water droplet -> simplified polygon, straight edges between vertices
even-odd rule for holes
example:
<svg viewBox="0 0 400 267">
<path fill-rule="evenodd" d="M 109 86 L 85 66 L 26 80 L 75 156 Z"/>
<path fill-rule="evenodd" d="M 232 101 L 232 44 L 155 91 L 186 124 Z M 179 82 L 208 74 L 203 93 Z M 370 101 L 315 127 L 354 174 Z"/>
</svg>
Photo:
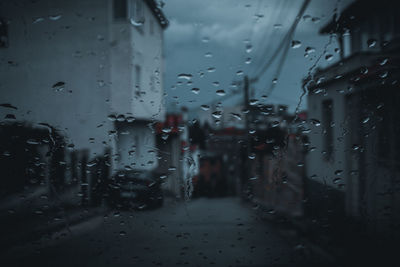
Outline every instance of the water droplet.
<svg viewBox="0 0 400 267">
<path fill-rule="evenodd" d="M 306 47 L 305 52 L 308 54 L 313 53 L 317 50 L 313 47 L 308 47 L 310 46 Z"/>
<path fill-rule="evenodd" d="M 249 102 L 249 104 L 253 106 L 258 104 L 258 100 L 256 99 L 250 99 Z"/>
<path fill-rule="evenodd" d="M 191 91 L 195 94 L 199 94 L 200 90 L 199 88 L 192 88 Z"/>
<path fill-rule="evenodd" d="M 33 21 L 33 25 L 34 24 L 44 21 L 44 18 L 40 17 L 39 18 L 35 18 Z"/>
<path fill-rule="evenodd" d="M 190 74 L 189 74 L 182 73 L 178 75 L 178 78 L 181 79 L 191 80 L 193 76 Z"/>
<path fill-rule="evenodd" d="M 291 47 L 294 49 L 300 48 L 302 44 L 301 43 L 301 42 L 297 40 L 293 40 L 291 44 Z"/>
<path fill-rule="evenodd" d="M 131 122 L 135 121 L 135 118 L 132 116 L 128 116 L 126 119 L 127 122 Z"/>
<path fill-rule="evenodd" d="M 280 122 L 278 121 L 273 121 L 271 126 L 274 127 L 278 127 L 280 124 Z"/>
<path fill-rule="evenodd" d="M 220 119 L 222 115 L 222 112 L 220 111 L 216 111 L 212 113 L 212 116 L 217 119 Z"/>
<path fill-rule="evenodd" d="M 126 232 L 124 231 L 120 231 L 119 234 L 121 236 L 125 236 L 126 234 Z"/>
<path fill-rule="evenodd" d="M 252 45 L 251 44 L 247 44 L 246 47 L 246 53 L 250 53 L 252 50 Z"/>
<path fill-rule="evenodd" d="M 63 15 L 59 14 L 57 15 L 53 15 L 49 16 L 49 19 L 53 21 L 59 20 L 62 16 Z"/>
<path fill-rule="evenodd" d="M 143 20 L 139 20 L 137 21 L 133 18 L 131 18 L 130 21 L 131 25 L 135 26 L 136 27 L 142 26 L 144 23 L 144 18 Z"/>
<path fill-rule="evenodd" d="M 251 58 L 247 58 L 245 62 L 245 64 L 250 64 L 252 60 Z"/>
<path fill-rule="evenodd" d="M 367 39 L 367 44 L 369 48 L 375 47 L 377 43 L 376 39 L 369 39 L 368 41 Z"/>
<path fill-rule="evenodd" d="M 36 140 L 32 139 L 28 139 L 26 142 L 28 144 L 32 145 L 36 145 L 41 144 Z"/>
<path fill-rule="evenodd" d="M 368 68 L 366 67 L 361 67 L 361 68 L 360 72 L 365 75 L 366 74 L 368 73 Z"/>
<path fill-rule="evenodd" d="M 283 25 L 281 24 L 275 24 L 272 26 L 276 29 L 279 29 L 283 27 Z"/>
<path fill-rule="evenodd" d="M 208 105 L 201 105 L 201 110 L 202 108 L 205 112 L 206 111 L 210 109 L 210 106 Z"/>
<path fill-rule="evenodd" d="M 168 169 L 168 171 L 175 171 L 176 169 L 176 167 L 174 166 L 170 166 Z"/>
<path fill-rule="evenodd" d="M 121 122 L 125 121 L 125 116 L 123 115 L 117 115 L 119 116 L 115 119 L 120 122 Z"/>
<path fill-rule="evenodd" d="M 388 58 L 385 58 L 381 60 L 379 64 L 383 66 L 384 65 L 388 62 Z"/>
<path fill-rule="evenodd" d="M 89 162 L 85 165 L 88 167 L 92 167 L 98 164 L 94 161 L 91 162 Z"/>
<path fill-rule="evenodd" d="M 388 75 L 388 71 L 385 71 L 381 73 L 380 72 L 379 77 L 383 79 L 387 77 Z"/>
<path fill-rule="evenodd" d="M 202 40 L 203 43 L 208 43 L 210 40 L 210 38 L 208 37 L 203 37 Z"/>
<path fill-rule="evenodd" d="M 52 85 L 52 87 L 55 92 L 59 92 L 64 90 L 65 84 L 65 82 L 60 81 Z"/>
<path fill-rule="evenodd" d="M 368 117 L 366 118 L 361 122 L 364 124 L 365 124 L 371 119 Z"/>
<path fill-rule="evenodd" d="M 333 55 L 331 54 L 329 54 L 325 56 L 325 58 L 328 62 L 329 61 L 333 59 Z"/>
<path fill-rule="evenodd" d="M 206 58 L 210 58 L 213 57 L 212 53 L 211 52 L 207 52 L 205 55 Z"/>
<path fill-rule="evenodd" d="M 239 75 L 243 75 L 243 71 L 239 70 L 241 71 L 237 71 L 236 74 L 236 75 L 241 76 Z"/>
<path fill-rule="evenodd" d="M 226 94 L 226 92 L 224 90 L 220 89 L 216 91 L 216 94 L 219 96 L 225 96 Z"/>
<path fill-rule="evenodd" d="M 163 127 L 162 132 L 166 133 L 170 133 L 172 130 L 172 128 L 170 127 L 166 128 L 164 128 Z"/>
<path fill-rule="evenodd" d="M 316 126 L 320 126 L 321 124 L 321 122 L 319 120 L 315 119 L 310 119 L 311 124 L 312 124 Z"/>
<path fill-rule="evenodd" d="M 117 117 L 114 115 L 112 114 L 108 116 L 108 119 L 111 121 L 116 121 Z"/>
<path fill-rule="evenodd" d="M 241 115 L 236 113 L 231 113 L 231 115 L 235 118 L 239 120 L 241 120 Z"/>
<path fill-rule="evenodd" d="M 212 67 L 208 68 L 207 71 L 211 73 L 216 71 L 216 68 Z"/>
<path fill-rule="evenodd" d="M 352 151 L 353 149 L 355 151 L 360 149 L 360 146 L 356 144 L 355 143 L 352 147 Z"/>
<path fill-rule="evenodd" d="M 337 176 L 338 176 L 342 174 L 343 172 L 343 170 L 337 170 L 333 173 Z"/>
<path fill-rule="evenodd" d="M 343 180 L 339 177 L 337 177 L 333 179 L 333 182 L 334 184 L 338 184 Z"/>
</svg>

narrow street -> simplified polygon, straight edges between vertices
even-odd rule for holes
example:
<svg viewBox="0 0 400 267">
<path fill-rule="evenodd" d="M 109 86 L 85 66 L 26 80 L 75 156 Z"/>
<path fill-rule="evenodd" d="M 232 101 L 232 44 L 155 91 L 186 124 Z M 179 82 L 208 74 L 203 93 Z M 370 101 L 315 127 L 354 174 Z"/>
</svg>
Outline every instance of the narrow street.
<svg viewBox="0 0 400 267">
<path fill-rule="evenodd" d="M 238 198 L 218 198 L 216 199 L 196 199 L 186 203 L 167 200 L 162 209 L 138 211 L 111 212 L 105 216 L 93 218 L 88 221 L 70 227 L 69 231 L 65 229 L 61 232 L 34 244 L 9 251 L 3 258 L 6 262 L 5 266 L 158 266 L 174 266 L 178 265 L 193 266 L 301 266 L 305 263 L 304 258 L 296 248 L 285 239 L 278 234 L 278 230 L 264 221 L 258 219 L 248 204 L 243 204 Z"/>
</svg>

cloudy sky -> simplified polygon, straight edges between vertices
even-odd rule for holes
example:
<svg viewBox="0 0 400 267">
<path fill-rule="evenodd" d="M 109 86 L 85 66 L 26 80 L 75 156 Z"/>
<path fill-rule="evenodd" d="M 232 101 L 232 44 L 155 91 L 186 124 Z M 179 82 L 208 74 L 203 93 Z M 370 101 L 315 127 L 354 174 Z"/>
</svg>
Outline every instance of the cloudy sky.
<svg viewBox="0 0 400 267">
<path fill-rule="evenodd" d="M 216 90 L 224 90 L 227 94 L 231 94 L 235 88 L 231 86 L 233 81 L 243 80 L 243 73 L 255 78 L 257 73 L 263 73 L 259 81 L 251 85 L 253 97 L 267 103 L 277 103 L 289 105 L 291 112 L 297 106 L 301 92 L 301 80 L 323 52 L 324 48 L 329 41 L 329 36 L 320 36 L 317 31 L 332 18 L 336 6 L 339 12 L 353 0 L 312 0 L 305 12 L 292 39 L 301 43 L 294 48 L 290 48 L 284 65 L 273 92 L 266 98 L 264 97 L 276 75 L 279 57 L 265 72 L 261 72 L 263 65 L 274 53 L 293 22 L 304 0 L 167 0 L 163 9 L 170 22 L 170 26 L 165 32 L 165 45 L 166 71 L 165 82 L 167 97 L 167 103 L 170 109 L 178 102 L 180 106 L 186 106 L 193 108 L 222 97 L 216 94 Z M 338 45 L 334 42 L 328 46 L 327 54 L 332 54 L 333 58 L 328 62 L 322 57 L 317 65 L 324 66 L 332 63 L 340 57 L 334 50 Z M 234 105 L 243 99 L 242 95 L 237 95 L 224 102 L 225 106 Z M 192 79 L 179 78 L 179 74 L 192 74 Z M 308 47 L 312 48 L 309 56 L 305 58 L 305 50 Z M 306 102 L 303 101 L 302 108 L 306 109 Z M 200 88 L 193 92 L 192 88 Z"/>
</svg>

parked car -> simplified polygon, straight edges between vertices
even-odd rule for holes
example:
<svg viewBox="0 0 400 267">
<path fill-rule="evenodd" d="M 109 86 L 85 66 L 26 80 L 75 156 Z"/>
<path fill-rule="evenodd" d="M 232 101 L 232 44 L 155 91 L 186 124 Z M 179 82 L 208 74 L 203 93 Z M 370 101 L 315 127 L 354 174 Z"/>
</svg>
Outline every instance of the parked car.
<svg viewBox="0 0 400 267">
<path fill-rule="evenodd" d="M 161 187 L 161 182 L 159 178 L 155 176 L 153 172 L 149 171 L 121 171 L 114 175 L 110 186 L 111 190 L 110 195 L 110 204 L 115 207 L 120 208 L 126 207 L 142 209 L 147 208 L 153 208 L 162 206 L 163 202 L 163 195 Z"/>
</svg>

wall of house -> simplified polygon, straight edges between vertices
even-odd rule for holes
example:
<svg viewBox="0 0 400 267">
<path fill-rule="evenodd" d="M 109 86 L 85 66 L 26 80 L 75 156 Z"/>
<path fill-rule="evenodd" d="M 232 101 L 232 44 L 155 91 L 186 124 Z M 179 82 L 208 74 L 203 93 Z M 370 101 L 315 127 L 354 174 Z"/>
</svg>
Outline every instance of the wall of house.
<svg viewBox="0 0 400 267">
<path fill-rule="evenodd" d="M 117 144 L 117 155 L 115 158 L 115 169 L 122 170 L 152 170 L 158 166 L 157 152 L 155 135 L 145 122 L 134 122 L 132 123 L 118 123 L 116 128 L 118 133 L 116 137 L 117 139 L 116 146 Z"/>
<path fill-rule="evenodd" d="M 103 142 L 109 142 L 108 130 L 113 126 L 106 118 L 109 113 L 110 81 L 109 68 L 108 13 L 106 0 L 58 1 L 49 0 L 37 1 L 1 1 L 0 16 L 9 21 L 8 29 L 9 33 L 9 47 L 0 49 L 0 89 L 1 101 L 13 105 L 19 109 L 15 110 L 0 108 L 0 118 L 11 112 L 20 121 L 28 121 L 34 123 L 46 123 L 59 129 L 68 140 L 77 149 L 89 149 L 92 156 L 103 153 L 104 147 Z M 58 83 L 63 86 L 54 86 Z"/>
<path fill-rule="evenodd" d="M 345 153 L 352 148 L 346 146 L 347 118 L 345 111 L 345 92 L 348 91 L 348 84 L 344 81 L 338 81 L 333 84 L 325 86 L 326 93 L 322 92 L 317 94 L 310 93 L 308 98 L 309 112 L 309 125 L 311 132 L 309 133 L 310 151 L 307 155 L 307 163 L 306 165 L 308 178 L 316 181 L 320 183 L 334 188 L 343 191 L 346 184 L 346 180 L 343 176 L 346 172 Z M 332 124 L 328 126 L 328 122 L 325 120 L 323 112 L 324 112 L 323 103 L 328 100 L 332 100 Z M 330 130 L 332 133 L 332 152 L 329 157 L 327 154 L 325 142 L 327 134 L 324 130 Z M 342 94 L 340 90 L 344 90 Z"/>
<path fill-rule="evenodd" d="M 110 34 L 111 54 L 111 112 L 117 114 L 122 114 L 126 116 L 133 116 L 138 120 L 163 120 L 165 113 L 165 108 L 163 102 L 164 95 L 163 88 L 163 47 L 162 49 L 163 32 L 162 28 L 147 5 L 143 3 L 143 23 L 138 26 L 134 20 L 135 5 L 133 0 L 128 0 L 128 20 L 118 20 L 112 19 Z"/>
</svg>

